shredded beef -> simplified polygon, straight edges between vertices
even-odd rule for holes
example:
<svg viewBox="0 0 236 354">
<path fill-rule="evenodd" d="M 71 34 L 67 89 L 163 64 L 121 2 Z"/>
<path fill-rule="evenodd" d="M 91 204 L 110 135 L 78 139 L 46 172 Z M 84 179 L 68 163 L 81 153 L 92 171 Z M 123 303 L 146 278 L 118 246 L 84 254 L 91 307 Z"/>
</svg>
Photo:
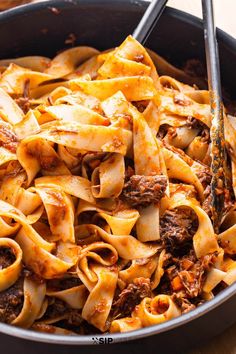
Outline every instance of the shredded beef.
<svg viewBox="0 0 236 354">
<path fill-rule="evenodd" d="M 20 278 L 14 285 L 7 289 L 1 292 L 0 293 L 0 321 L 6 323 L 10 323 L 18 316 L 21 311 L 23 304 L 24 299 L 23 284 L 23 278 Z"/>
<path fill-rule="evenodd" d="M 189 269 L 197 262 L 197 258 L 195 253 L 193 249 L 191 249 L 189 253 L 180 258 L 174 258 L 174 262 L 178 265 L 180 271 L 184 270 L 188 270 Z"/>
<path fill-rule="evenodd" d="M 165 176 L 160 175 L 148 176 L 137 175 L 133 175 L 125 182 L 121 197 L 128 203 L 133 207 L 142 206 L 146 206 L 152 203 L 157 203 L 163 196 L 167 185 L 167 181 Z"/>
<path fill-rule="evenodd" d="M 134 61 L 138 62 L 142 62 L 144 59 L 144 55 L 142 54 L 136 54 L 134 57 Z"/>
<path fill-rule="evenodd" d="M 206 142 L 210 142 L 210 129 L 201 121 L 191 116 L 188 116 L 186 122 L 187 127 L 191 129 L 199 129 L 201 130 L 200 134 L 201 136 L 201 140 Z"/>
<path fill-rule="evenodd" d="M 136 278 L 133 284 L 130 284 L 119 294 L 118 299 L 115 300 L 112 306 L 112 317 L 115 318 L 121 316 L 123 317 L 130 316 L 136 305 L 137 305 L 146 297 L 150 297 L 151 295 L 151 291 L 150 280 L 145 278 Z"/>
<path fill-rule="evenodd" d="M 158 139 L 161 140 L 164 138 L 168 131 L 169 127 L 168 125 L 164 124 L 165 125 L 161 125 L 158 131 L 157 136 Z"/>
<path fill-rule="evenodd" d="M 216 259 L 216 254 L 210 254 L 198 259 L 193 249 L 191 249 L 187 255 L 175 257 L 170 253 L 166 253 L 163 265 L 164 273 L 156 292 L 170 295 L 174 301 L 181 310 L 182 314 L 188 312 L 205 302 L 204 298 L 202 296 L 202 290 L 207 274 Z"/>
<path fill-rule="evenodd" d="M 16 152 L 18 141 L 17 137 L 13 131 L 12 131 L 6 123 L 1 122 L 0 127 L 0 146 L 1 146 L 14 153 Z"/>
<path fill-rule="evenodd" d="M 19 98 L 15 98 L 15 101 L 18 105 L 23 111 L 26 114 L 29 110 L 31 107 L 30 101 L 28 97 L 17 97 Z"/>
<path fill-rule="evenodd" d="M 196 308 L 196 306 L 190 302 L 191 301 L 182 296 L 182 294 L 174 293 L 172 296 L 173 301 L 174 301 L 181 310 L 182 315 L 183 314 L 188 312 Z"/>
<path fill-rule="evenodd" d="M 206 126 L 199 120 L 191 116 L 188 116 L 186 122 L 187 127 L 189 127 L 191 129 L 201 129 Z"/>
<path fill-rule="evenodd" d="M 204 123 L 197 119 L 191 116 L 188 116 L 186 122 L 186 126 L 191 129 L 199 129 L 200 131 L 199 136 L 201 137 L 201 141 L 203 142 L 210 143 L 210 130 Z"/>
<path fill-rule="evenodd" d="M 204 142 L 210 143 L 210 132 L 209 128 L 204 128 L 201 133 L 201 141 Z"/>
<path fill-rule="evenodd" d="M 208 271 L 212 265 L 215 255 L 213 254 L 207 255 L 199 259 L 198 260 L 193 250 L 190 251 L 190 252 L 182 257 L 174 257 L 169 254 L 168 262 L 165 266 L 165 270 L 164 277 L 162 281 L 161 288 L 165 293 L 171 294 L 176 293 L 180 297 L 188 299 L 191 299 L 191 303 L 197 304 L 195 303 L 201 294 L 206 275 L 206 271 Z M 163 288 L 163 284 L 165 284 L 165 288 Z"/>
<path fill-rule="evenodd" d="M 78 310 L 74 309 L 70 309 L 69 311 L 68 318 L 68 324 L 72 326 L 76 326 L 76 327 L 80 326 L 83 321 L 83 319 L 80 312 Z"/>
<path fill-rule="evenodd" d="M 147 106 L 149 101 L 145 100 L 147 101 L 144 100 L 142 101 L 135 101 L 131 103 L 137 108 L 139 112 L 143 113 L 145 110 Z"/>
<path fill-rule="evenodd" d="M 125 169 L 125 180 L 131 179 L 129 178 L 135 174 L 134 171 L 133 167 L 132 167 L 128 165 Z"/>
<path fill-rule="evenodd" d="M 30 104 L 29 95 L 30 83 L 30 79 L 26 79 L 24 83 L 23 96 L 19 97 L 20 96 L 15 97 L 15 100 L 17 104 L 18 104 L 25 114 L 29 111 L 31 105 Z"/>
<path fill-rule="evenodd" d="M 203 276 L 207 267 L 204 261 L 199 260 L 189 269 L 191 270 L 183 270 L 178 273 L 178 275 L 180 278 L 184 288 L 186 294 L 191 298 L 199 296 L 202 290 L 202 288 L 205 277 Z"/>
<path fill-rule="evenodd" d="M 0 269 L 3 269 L 8 267 L 12 264 L 14 263 L 15 259 L 16 259 L 14 254 L 10 248 L 5 247 L 1 247 L 0 250 Z"/>
<path fill-rule="evenodd" d="M 203 170 L 196 173 L 196 174 L 198 178 L 202 184 L 204 188 L 204 189 L 209 185 L 210 185 L 212 177 L 212 175 L 209 167 L 205 165 Z"/>
<path fill-rule="evenodd" d="M 184 208 L 176 208 L 172 210 L 167 210 L 163 215 L 160 220 L 160 231 L 161 239 L 165 248 L 170 252 L 174 253 L 183 251 L 184 250 L 183 246 L 187 246 L 192 240 L 192 238 L 196 231 L 198 226 L 197 218 L 194 212 L 189 208 Z"/>
<path fill-rule="evenodd" d="M 68 310 L 67 306 L 65 302 L 59 299 L 55 298 L 52 304 L 48 306 L 47 310 L 44 316 L 44 319 L 49 319 L 61 316 L 65 314 Z"/>
<path fill-rule="evenodd" d="M 209 271 L 210 267 L 210 266 L 214 265 L 212 261 L 215 256 L 214 254 L 209 254 L 197 260 L 197 262 L 190 268 L 189 272 L 191 276 L 190 278 L 185 276 L 187 274 L 179 273 L 179 274 L 183 283 L 186 292 L 189 297 L 197 297 L 201 294 L 203 285 L 206 277 L 206 271 Z"/>
</svg>

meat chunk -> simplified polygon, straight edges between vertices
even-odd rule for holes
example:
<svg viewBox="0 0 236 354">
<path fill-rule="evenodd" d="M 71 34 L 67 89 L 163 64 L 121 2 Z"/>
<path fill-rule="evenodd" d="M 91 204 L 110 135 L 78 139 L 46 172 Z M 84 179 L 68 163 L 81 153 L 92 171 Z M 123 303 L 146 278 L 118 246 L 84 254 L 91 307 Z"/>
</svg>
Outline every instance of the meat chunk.
<svg viewBox="0 0 236 354">
<path fill-rule="evenodd" d="M 186 122 L 187 127 L 191 129 L 202 129 L 205 125 L 199 120 L 191 116 L 188 116 Z"/>
<path fill-rule="evenodd" d="M 83 319 L 80 312 L 78 312 L 80 311 L 75 309 L 71 309 L 69 310 L 68 319 L 68 325 L 74 326 L 76 327 L 80 326 L 83 322 Z"/>
<path fill-rule="evenodd" d="M 149 102 L 150 101 L 144 100 L 142 101 L 135 101 L 131 103 L 137 108 L 139 112 L 143 113 L 145 110 Z"/>
<path fill-rule="evenodd" d="M 49 305 L 45 314 L 43 318 L 44 319 L 51 319 L 59 317 L 65 315 L 68 310 L 68 308 L 65 302 L 59 299 L 55 298 L 52 299 L 53 302 Z"/>
<path fill-rule="evenodd" d="M 188 116 L 186 122 L 186 126 L 191 129 L 196 129 L 200 130 L 199 135 L 201 137 L 201 141 L 203 142 L 210 143 L 210 129 L 201 121 L 191 116 Z"/>
<path fill-rule="evenodd" d="M 178 277 L 179 277 L 183 286 L 184 292 L 186 293 L 187 297 L 194 298 L 200 295 L 202 291 L 203 284 L 205 279 L 205 271 L 209 268 L 209 264 L 207 259 L 203 258 L 204 259 L 199 260 L 188 270 L 183 270 L 178 273 Z"/>
<path fill-rule="evenodd" d="M 161 239 L 165 248 L 170 252 L 175 254 L 184 250 L 183 246 L 188 246 L 189 243 L 191 243 L 193 235 L 195 234 L 198 226 L 198 222 L 197 217 L 193 211 L 189 208 L 185 207 L 177 208 L 171 210 L 166 210 L 160 220 L 160 231 Z"/>
<path fill-rule="evenodd" d="M 6 247 L 1 247 L 0 250 L 0 269 L 3 269 L 8 267 L 12 264 L 14 263 L 15 259 L 16 259 L 14 254 L 10 248 Z"/>
<path fill-rule="evenodd" d="M 151 291 L 150 280 L 145 278 L 136 278 L 133 284 L 129 284 L 119 295 L 118 297 L 113 304 L 112 309 L 112 316 L 113 318 L 130 316 L 136 305 L 137 305 L 146 297 L 150 297 L 151 295 Z"/>
<path fill-rule="evenodd" d="M 133 207 L 143 206 L 147 206 L 152 203 L 156 203 L 160 201 L 164 194 L 167 185 L 167 181 L 165 176 L 161 175 L 145 176 L 141 175 L 133 175 L 125 182 L 121 197 L 128 203 Z"/>
<path fill-rule="evenodd" d="M 0 321 L 6 323 L 10 323 L 18 316 L 21 311 L 23 304 L 24 299 L 23 284 L 23 278 L 20 278 L 14 285 L 4 291 L 0 292 Z"/>
<path fill-rule="evenodd" d="M 31 107 L 31 105 L 29 97 L 19 97 L 15 98 L 15 101 L 18 105 L 23 111 L 26 114 L 29 110 Z"/>
<path fill-rule="evenodd" d="M 190 252 L 182 257 L 174 257 L 169 254 L 167 266 L 165 266 L 165 285 L 168 285 L 165 290 L 167 293 L 171 294 L 176 293 L 180 297 L 190 299 L 192 304 L 196 305 L 196 303 L 200 298 L 207 271 L 209 270 L 212 265 L 215 258 L 215 254 L 206 255 L 198 260 L 193 250 L 190 250 Z"/>
<path fill-rule="evenodd" d="M 184 269 L 180 267 L 180 272 L 179 270 L 178 275 L 181 281 L 185 295 L 189 298 L 196 298 L 200 296 L 198 295 L 201 295 L 203 285 L 205 280 L 206 272 L 207 271 L 209 270 L 213 263 L 213 260 L 215 256 L 214 254 L 210 254 L 198 259 L 197 259 L 195 263 L 187 269 Z"/>
<path fill-rule="evenodd" d="M 204 168 L 200 171 L 196 173 L 196 174 L 198 178 L 202 184 L 204 188 L 205 189 L 206 189 L 208 185 L 209 186 L 211 182 L 212 176 L 210 169 L 208 166 L 204 166 Z"/>
<path fill-rule="evenodd" d="M 181 310 L 182 315 L 183 314 L 188 312 L 196 308 L 197 307 L 193 304 L 187 299 L 180 294 L 175 293 L 172 295 L 172 299 L 177 305 Z"/>
<path fill-rule="evenodd" d="M 5 148 L 11 152 L 15 153 L 17 148 L 18 142 L 18 141 L 17 137 L 13 131 L 7 123 L 1 122 L 0 127 L 0 146 L 4 147 Z"/>
</svg>

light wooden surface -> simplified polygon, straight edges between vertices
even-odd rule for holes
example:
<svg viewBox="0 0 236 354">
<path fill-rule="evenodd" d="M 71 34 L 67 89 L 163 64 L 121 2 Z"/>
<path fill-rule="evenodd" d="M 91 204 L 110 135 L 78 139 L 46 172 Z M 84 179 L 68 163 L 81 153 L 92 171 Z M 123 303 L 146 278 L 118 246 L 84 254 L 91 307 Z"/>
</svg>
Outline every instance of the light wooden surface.
<svg viewBox="0 0 236 354">
<path fill-rule="evenodd" d="M 209 343 L 201 347 L 201 343 L 196 343 L 199 349 L 192 350 L 189 354 L 236 354 L 236 323 L 235 325 L 223 333 L 219 336 L 209 341 Z M 236 0 L 214 0 L 215 7 L 215 11 L 216 25 L 236 38 Z M 201 0 L 169 0 L 168 5 L 190 13 L 196 16 L 201 17 Z M 34 0 L 35 2 L 42 1 L 48 1 L 46 0 Z"/>
</svg>

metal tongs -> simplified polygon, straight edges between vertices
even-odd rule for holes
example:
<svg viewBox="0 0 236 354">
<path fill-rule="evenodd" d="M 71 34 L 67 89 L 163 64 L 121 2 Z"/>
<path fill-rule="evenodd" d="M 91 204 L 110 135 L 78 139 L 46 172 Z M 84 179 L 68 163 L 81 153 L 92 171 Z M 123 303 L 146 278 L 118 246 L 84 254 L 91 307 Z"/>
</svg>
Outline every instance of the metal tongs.
<svg viewBox="0 0 236 354">
<path fill-rule="evenodd" d="M 143 45 L 144 45 L 149 36 L 160 17 L 165 7 L 168 0 L 152 0 L 151 2 L 133 33 L 133 37 Z"/>
<path fill-rule="evenodd" d="M 224 122 L 222 96 L 220 76 L 219 57 L 214 20 L 213 0 L 202 0 L 203 23 L 204 31 L 205 47 L 207 66 L 208 83 L 210 94 L 210 102 L 212 117 L 212 125 L 210 131 L 211 143 L 210 148 L 212 177 L 211 186 L 211 201 L 212 219 L 214 227 L 216 233 L 218 233 L 224 207 L 225 172 L 226 160 L 224 133 Z M 147 39 L 166 6 L 167 0 L 153 0 L 148 7 L 133 34 L 134 38 L 144 45 Z"/>
<path fill-rule="evenodd" d="M 211 144 L 211 169 L 212 173 L 211 190 L 211 194 L 212 218 L 215 231 L 218 234 L 224 208 L 224 189 L 226 185 L 226 157 L 224 133 L 224 112 L 222 99 L 219 58 L 218 46 L 216 38 L 216 30 L 214 22 L 214 15 L 213 0 L 202 0 L 203 21 L 207 68 L 209 92 L 210 92 L 210 101 L 212 117 L 212 125 L 210 130 Z"/>
</svg>

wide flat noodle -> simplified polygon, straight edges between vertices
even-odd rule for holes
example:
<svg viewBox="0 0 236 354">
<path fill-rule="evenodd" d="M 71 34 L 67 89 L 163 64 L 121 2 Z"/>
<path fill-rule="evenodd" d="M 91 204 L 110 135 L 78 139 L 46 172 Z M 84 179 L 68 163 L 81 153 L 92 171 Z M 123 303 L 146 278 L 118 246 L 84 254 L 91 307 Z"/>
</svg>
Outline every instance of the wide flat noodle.
<svg viewBox="0 0 236 354">
<path fill-rule="evenodd" d="M 23 307 L 20 313 L 17 317 L 12 323 L 14 325 L 26 328 L 29 328 L 34 322 L 36 320 L 42 305 L 46 292 L 46 287 L 45 283 L 41 283 L 39 284 L 32 279 L 26 277 L 24 280 L 24 302 Z"/>
<path fill-rule="evenodd" d="M 18 123 L 23 119 L 24 115 L 22 111 L 18 105 L 15 102 L 8 94 L 5 90 L 0 87 L 0 117 L 4 120 L 14 125 L 14 124 Z"/>
<path fill-rule="evenodd" d="M 98 226 L 91 224 L 86 225 L 87 231 L 90 234 L 97 232 L 103 241 L 107 242 L 115 248 L 121 258 L 133 260 L 132 259 L 146 258 L 154 255 L 157 251 L 158 247 L 154 245 L 143 244 L 134 237 L 130 235 L 114 235 L 110 234 Z M 85 225 L 81 225 L 83 234 Z"/>
<path fill-rule="evenodd" d="M 46 73 L 53 76 L 54 78 L 61 77 L 65 76 L 74 71 L 77 67 L 80 64 L 90 58 L 90 57 L 99 53 L 96 49 L 89 47 L 84 46 L 84 47 L 80 46 L 82 47 L 77 47 L 66 50 L 56 56 L 50 63 L 49 67 L 45 69 L 45 73 Z"/>
<path fill-rule="evenodd" d="M 8 59 L 4 59 L 0 60 L 0 66 L 2 66 L 6 67 L 12 63 L 16 64 L 22 67 L 33 70 L 34 71 L 45 72 L 43 71 L 47 68 L 51 61 L 49 58 L 40 56 L 27 56 L 25 57 L 16 58 Z"/>
<path fill-rule="evenodd" d="M 79 176 L 69 176 L 65 175 L 67 176 L 49 176 L 41 177 L 36 179 L 35 182 L 36 187 L 44 187 L 51 186 L 55 187 L 58 186 L 66 193 L 91 203 L 94 203 L 94 199 L 92 194 L 91 191 L 91 184 L 89 180 Z"/>
<path fill-rule="evenodd" d="M 77 90 L 79 89 L 86 94 L 94 96 L 101 100 L 104 100 L 116 93 L 116 92 L 121 91 L 129 101 L 137 101 L 151 99 L 155 97 L 157 93 L 154 86 L 153 82 L 150 77 L 146 76 L 133 76 L 125 78 L 117 78 L 104 80 L 86 81 L 79 79 L 71 80 L 70 84 L 71 90 Z"/>
<path fill-rule="evenodd" d="M 131 36 L 128 36 L 124 42 L 117 48 L 113 51 L 108 54 L 107 58 L 103 64 L 98 71 L 99 75 L 100 75 L 104 78 L 109 78 L 118 77 L 129 76 L 150 75 L 154 81 L 158 79 L 158 75 L 155 67 L 148 53 L 142 45 Z"/>
<path fill-rule="evenodd" d="M 106 321 L 108 317 L 112 303 L 117 281 L 117 270 L 114 268 L 109 270 L 109 267 L 93 266 L 93 270 L 97 277 L 97 283 L 91 291 L 85 304 L 82 313 L 82 317 L 102 331 L 106 330 L 108 325 Z"/>
<path fill-rule="evenodd" d="M 26 265 L 30 268 L 37 274 L 42 277 L 46 279 L 51 279 L 55 277 L 63 275 L 69 269 L 77 263 L 79 247 L 69 244 L 65 244 L 60 252 L 58 257 L 50 253 L 42 248 L 25 234 L 22 228 L 21 231 L 17 234 L 16 241 L 20 246 L 23 252 L 23 260 Z M 62 259 L 66 257 L 66 260 Z"/>
<path fill-rule="evenodd" d="M 49 124 L 48 129 L 46 129 L 39 134 L 26 139 L 22 142 L 22 146 L 32 141 L 37 139 L 42 138 L 48 141 L 63 145 L 70 148 L 74 148 L 80 150 L 96 151 L 111 152 L 116 152 L 125 155 L 130 148 L 132 141 L 132 136 L 131 132 L 123 129 L 119 129 L 114 127 L 109 127 L 86 125 L 74 122 L 67 122 L 60 124 Z"/>
<path fill-rule="evenodd" d="M 0 79 L 0 87 L 8 93 L 11 94 L 23 94 L 25 89 L 25 83 L 27 79 L 29 83 L 29 88 L 32 89 L 36 87 L 43 82 L 52 79 L 52 76 L 47 74 L 29 70 L 12 63 L 5 71 L 2 75 Z"/>
</svg>

